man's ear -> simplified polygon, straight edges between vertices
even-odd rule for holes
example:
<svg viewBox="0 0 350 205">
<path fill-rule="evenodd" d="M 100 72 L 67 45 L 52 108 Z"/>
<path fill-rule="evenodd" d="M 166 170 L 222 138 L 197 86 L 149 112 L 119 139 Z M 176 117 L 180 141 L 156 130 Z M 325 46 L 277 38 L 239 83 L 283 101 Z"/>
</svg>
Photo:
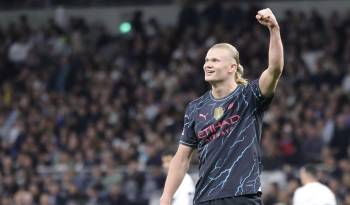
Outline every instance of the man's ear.
<svg viewBox="0 0 350 205">
<path fill-rule="evenodd" d="M 236 72 L 237 68 L 237 64 L 233 63 L 229 65 L 231 66 L 230 67 L 229 71 L 230 73 L 235 72 Z"/>
</svg>

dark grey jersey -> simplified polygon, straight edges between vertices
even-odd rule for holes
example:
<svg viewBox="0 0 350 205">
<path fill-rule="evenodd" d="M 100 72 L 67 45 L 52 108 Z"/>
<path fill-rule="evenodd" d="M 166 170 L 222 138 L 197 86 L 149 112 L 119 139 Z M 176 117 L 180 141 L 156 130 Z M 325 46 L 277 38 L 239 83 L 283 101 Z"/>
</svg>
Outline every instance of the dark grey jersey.
<svg viewBox="0 0 350 205">
<path fill-rule="evenodd" d="M 219 198 L 231 197 L 240 195 L 257 193 L 260 191 L 261 157 L 260 145 L 263 113 L 272 100 L 272 97 L 266 98 L 262 96 L 258 84 L 258 80 L 254 80 L 245 85 L 238 85 L 236 89 L 225 98 L 218 100 L 213 98 L 210 91 L 199 98 L 191 102 L 187 107 L 184 120 L 184 126 L 180 141 L 181 144 L 196 148 L 199 156 L 199 180 L 196 186 L 194 201 L 201 202 Z"/>
</svg>

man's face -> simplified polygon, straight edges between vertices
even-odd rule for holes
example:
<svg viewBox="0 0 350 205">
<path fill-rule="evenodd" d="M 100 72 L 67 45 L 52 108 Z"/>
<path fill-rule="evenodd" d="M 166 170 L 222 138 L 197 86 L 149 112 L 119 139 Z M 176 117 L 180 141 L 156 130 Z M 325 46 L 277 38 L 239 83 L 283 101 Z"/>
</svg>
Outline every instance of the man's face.
<svg viewBox="0 0 350 205">
<path fill-rule="evenodd" d="M 235 72 L 236 72 L 237 65 L 235 61 L 232 57 L 232 55 L 229 50 L 222 48 L 211 48 L 207 53 L 205 60 L 205 63 L 203 67 L 205 75 L 205 81 L 210 82 L 208 83 L 222 82 L 229 78 L 233 77 Z"/>
</svg>

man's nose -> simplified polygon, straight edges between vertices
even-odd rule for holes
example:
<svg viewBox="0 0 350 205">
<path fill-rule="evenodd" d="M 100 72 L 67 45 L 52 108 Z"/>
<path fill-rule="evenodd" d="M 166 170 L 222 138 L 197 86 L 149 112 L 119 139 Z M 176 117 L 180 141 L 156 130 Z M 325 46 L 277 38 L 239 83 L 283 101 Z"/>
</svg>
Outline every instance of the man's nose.
<svg viewBox="0 0 350 205">
<path fill-rule="evenodd" d="M 212 64 L 210 62 L 206 62 L 203 67 L 204 69 L 207 68 L 212 68 Z"/>
</svg>

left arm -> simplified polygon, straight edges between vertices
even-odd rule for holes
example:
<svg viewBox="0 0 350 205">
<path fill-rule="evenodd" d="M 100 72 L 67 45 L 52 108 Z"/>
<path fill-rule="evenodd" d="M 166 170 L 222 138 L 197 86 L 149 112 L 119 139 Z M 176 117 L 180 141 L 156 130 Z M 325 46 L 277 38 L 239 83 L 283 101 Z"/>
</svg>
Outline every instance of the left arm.
<svg viewBox="0 0 350 205">
<path fill-rule="evenodd" d="M 283 47 L 280 33 L 280 29 L 277 21 L 274 15 L 271 10 L 269 8 L 258 11 L 256 17 L 260 24 L 264 25 L 264 26 L 268 27 L 270 35 L 269 51 L 268 58 L 268 67 L 261 75 L 259 79 L 259 87 L 263 96 L 271 96 L 274 92 L 283 69 L 284 62 L 283 51 Z"/>
</svg>

